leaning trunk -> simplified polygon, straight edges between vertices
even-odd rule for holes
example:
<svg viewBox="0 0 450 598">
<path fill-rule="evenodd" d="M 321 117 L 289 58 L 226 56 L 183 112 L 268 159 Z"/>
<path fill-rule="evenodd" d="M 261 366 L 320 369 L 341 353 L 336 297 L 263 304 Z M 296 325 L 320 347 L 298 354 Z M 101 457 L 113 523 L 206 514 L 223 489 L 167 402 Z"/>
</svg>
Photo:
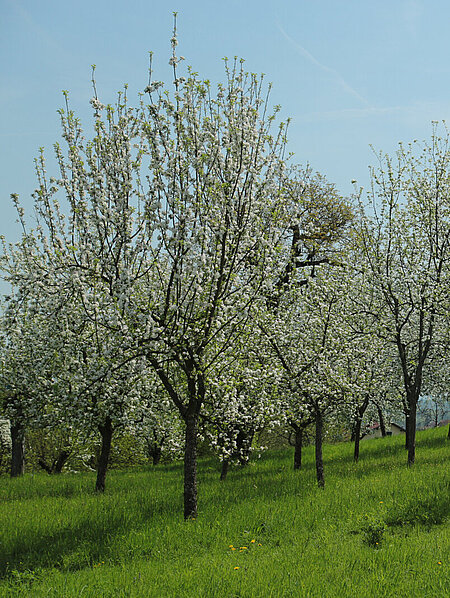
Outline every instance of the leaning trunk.
<svg viewBox="0 0 450 598">
<path fill-rule="evenodd" d="M 110 418 L 106 418 L 104 424 L 98 426 L 102 439 L 101 451 L 97 467 L 97 476 L 95 488 L 97 492 L 104 492 L 105 486 L 106 475 L 111 449 L 112 434 L 113 432 L 112 423 Z"/>
<path fill-rule="evenodd" d="M 62 471 L 64 465 L 68 459 L 70 455 L 70 451 L 62 450 L 59 454 L 54 464 L 54 473 L 59 475 Z"/>
<path fill-rule="evenodd" d="M 10 477 L 17 477 L 23 475 L 24 471 L 24 458 L 25 454 L 24 447 L 24 439 L 25 439 L 23 426 L 19 423 L 11 423 L 11 460 Z"/>
<path fill-rule="evenodd" d="M 295 438 L 294 461 L 294 470 L 298 470 L 301 469 L 302 461 L 303 434 L 303 428 L 298 426 L 295 430 Z"/>
<path fill-rule="evenodd" d="M 186 426 L 185 437 L 184 468 L 184 520 L 196 518 L 197 514 L 197 441 L 198 419 L 198 414 L 194 413 L 188 415 L 185 419 Z"/>
<path fill-rule="evenodd" d="M 324 478 L 324 471 L 322 450 L 323 430 L 323 416 L 320 410 L 317 408 L 315 415 L 315 450 L 316 472 L 317 481 L 319 487 L 324 488 L 325 483 Z"/>
<path fill-rule="evenodd" d="M 384 417 L 383 412 L 379 405 L 377 405 L 377 409 L 380 427 L 380 429 L 383 439 L 386 435 L 386 429 Z"/>
</svg>

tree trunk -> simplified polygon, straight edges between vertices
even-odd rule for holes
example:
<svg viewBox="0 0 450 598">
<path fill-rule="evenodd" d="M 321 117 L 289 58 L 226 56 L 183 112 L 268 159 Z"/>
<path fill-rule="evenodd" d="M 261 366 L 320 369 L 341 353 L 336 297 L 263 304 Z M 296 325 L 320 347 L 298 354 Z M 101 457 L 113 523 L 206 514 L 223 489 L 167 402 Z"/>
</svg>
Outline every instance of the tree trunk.
<svg viewBox="0 0 450 598">
<path fill-rule="evenodd" d="M 49 474 L 60 474 L 65 463 L 70 455 L 70 451 L 62 450 L 59 454 L 57 458 L 53 461 L 52 465 L 48 465 L 45 461 L 44 457 L 41 457 L 38 461 L 38 465 Z"/>
<path fill-rule="evenodd" d="M 107 417 L 103 425 L 98 426 L 102 439 L 101 451 L 97 467 L 97 476 L 95 490 L 98 492 L 104 492 L 105 486 L 106 474 L 110 456 L 112 435 L 113 431 L 111 419 Z"/>
<path fill-rule="evenodd" d="M 70 451 L 62 450 L 59 454 L 54 464 L 54 466 L 53 470 L 55 474 L 60 474 L 64 465 L 68 459 L 70 455 Z"/>
<path fill-rule="evenodd" d="M 38 459 L 38 465 L 45 471 L 46 471 L 49 475 L 53 473 L 53 471 L 52 467 L 47 464 L 44 460 L 45 459 Z"/>
<path fill-rule="evenodd" d="M 415 396 L 411 396 L 409 399 L 409 415 L 407 423 L 408 425 L 407 431 L 408 445 L 408 466 L 414 465 L 415 459 L 415 446 L 416 424 L 417 404 L 417 400 Z"/>
<path fill-rule="evenodd" d="M 383 438 L 386 437 L 386 429 L 385 422 L 382 409 L 381 409 L 379 405 L 377 405 L 377 410 L 378 414 L 379 422 L 381 433 Z"/>
<path fill-rule="evenodd" d="M 354 461 L 357 462 L 359 458 L 360 443 L 361 435 L 361 426 L 362 420 L 358 417 L 355 423 L 355 429 L 354 450 Z"/>
<path fill-rule="evenodd" d="M 318 408 L 315 413 L 315 450 L 316 472 L 317 481 L 319 487 L 324 488 L 325 485 L 324 474 L 323 458 L 322 451 L 323 429 L 323 418 L 322 414 Z"/>
<path fill-rule="evenodd" d="M 162 447 L 155 443 L 153 444 L 152 444 L 149 450 L 149 455 L 151 458 L 154 466 L 158 465 L 161 459 L 162 453 Z"/>
<path fill-rule="evenodd" d="M 450 439 L 450 423 L 449 425 L 447 438 Z"/>
<path fill-rule="evenodd" d="M 195 519 L 197 516 L 197 443 L 198 413 L 191 413 L 186 416 L 185 421 L 186 425 L 185 438 L 184 465 L 184 516 L 185 520 L 190 519 Z"/>
<path fill-rule="evenodd" d="M 222 462 L 222 465 L 220 479 L 221 481 L 225 480 L 228 472 L 229 466 L 229 461 L 228 459 L 224 459 Z"/>
<path fill-rule="evenodd" d="M 303 435 L 303 428 L 299 426 L 295 429 L 295 439 L 294 462 L 294 470 L 298 470 L 301 469 L 302 461 L 302 457 Z"/>
<path fill-rule="evenodd" d="M 406 432 L 405 437 L 405 449 L 409 450 L 409 443 L 410 423 L 410 415 L 409 408 L 405 415 L 405 428 Z"/>
<path fill-rule="evenodd" d="M 11 460 L 10 477 L 17 477 L 23 475 L 24 471 L 24 456 L 25 458 L 24 442 L 25 438 L 23 426 L 19 423 L 11 423 Z"/>
</svg>

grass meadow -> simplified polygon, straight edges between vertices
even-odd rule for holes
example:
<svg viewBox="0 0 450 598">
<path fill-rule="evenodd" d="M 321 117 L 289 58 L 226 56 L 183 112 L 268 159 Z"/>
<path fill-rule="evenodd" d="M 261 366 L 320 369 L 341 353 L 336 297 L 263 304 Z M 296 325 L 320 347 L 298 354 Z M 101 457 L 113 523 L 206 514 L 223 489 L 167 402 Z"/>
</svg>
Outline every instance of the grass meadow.
<svg viewBox="0 0 450 598">
<path fill-rule="evenodd" d="M 418 433 L 416 465 L 408 471 L 403 436 L 370 440 L 361 444 L 360 462 L 353 463 L 351 443 L 324 446 L 326 489 L 316 487 L 313 447 L 305 448 L 302 471 L 293 471 L 291 450 L 270 451 L 244 468 L 231 469 L 226 482 L 219 482 L 219 465 L 214 459 L 201 459 L 199 469 L 199 519 L 185 522 L 182 517 L 182 466 L 180 462 L 132 471 L 110 471 L 104 496 L 94 494 L 94 474 L 26 475 L 19 479 L 0 478 L 0 596 L 9 597 L 187 597 L 248 598 L 291 597 L 332 598 L 391 597 L 425 598 L 450 596 L 450 474 L 448 465 L 450 450 L 446 427 Z"/>
</svg>

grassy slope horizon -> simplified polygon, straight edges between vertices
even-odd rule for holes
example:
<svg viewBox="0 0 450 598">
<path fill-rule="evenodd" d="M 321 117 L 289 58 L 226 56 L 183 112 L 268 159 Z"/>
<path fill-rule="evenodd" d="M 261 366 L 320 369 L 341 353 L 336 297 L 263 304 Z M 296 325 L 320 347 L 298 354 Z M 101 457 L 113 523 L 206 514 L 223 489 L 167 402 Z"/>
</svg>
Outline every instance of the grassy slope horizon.
<svg viewBox="0 0 450 598">
<path fill-rule="evenodd" d="M 219 465 L 213 458 L 199 461 L 199 515 L 197 521 L 182 521 L 182 466 L 180 462 L 132 471 L 110 471 L 104 496 L 94 494 L 94 474 L 67 474 L 51 477 L 44 474 L 28 474 L 19 479 L 0 478 L 0 596 L 200 597 L 235 598 L 295 596 L 325 598 L 412 596 L 416 598 L 450 595 L 449 565 L 450 545 L 450 477 L 448 469 L 450 450 L 446 427 L 417 433 L 417 464 L 408 470 L 403 436 L 370 440 L 362 444 L 359 464 L 352 461 L 352 443 L 324 446 L 326 486 L 324 491 L 316 487 L 313 447 L 306 447 L 302 471 L 293 471 L 291 450 L 269 451 L 243 469 L 232 469 L 226 482 L 219 482 Z"/>
</svg>

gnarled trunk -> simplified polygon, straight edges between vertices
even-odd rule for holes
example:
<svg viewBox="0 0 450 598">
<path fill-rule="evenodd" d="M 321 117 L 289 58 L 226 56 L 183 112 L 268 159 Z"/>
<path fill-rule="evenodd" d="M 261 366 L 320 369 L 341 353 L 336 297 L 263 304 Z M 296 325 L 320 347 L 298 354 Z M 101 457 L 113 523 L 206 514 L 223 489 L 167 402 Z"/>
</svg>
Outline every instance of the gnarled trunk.
<svg viewBox="0 0 450 598">
<path fill-rule="evenodd" d="M 111 449 L 111 445 L 113 429 L 111 420 L 108 416 L 105 420 L 104 424 L 98 426 L 102 439 L 102 443 L 101 450 L 97 466 L 97 476 L 95 490 L 98 492 L 104 492 L 105 486 L 106 475 Z"/>
<path fill-rule="evenodd" d="M 24 471 L 25 451 L 24 447 L 25 433 L 23 425 L 17 422 L 15 423 L 11 422 L 11 460 L 10 477 L 17 477 L 23 475 Z"/>
</svg>

